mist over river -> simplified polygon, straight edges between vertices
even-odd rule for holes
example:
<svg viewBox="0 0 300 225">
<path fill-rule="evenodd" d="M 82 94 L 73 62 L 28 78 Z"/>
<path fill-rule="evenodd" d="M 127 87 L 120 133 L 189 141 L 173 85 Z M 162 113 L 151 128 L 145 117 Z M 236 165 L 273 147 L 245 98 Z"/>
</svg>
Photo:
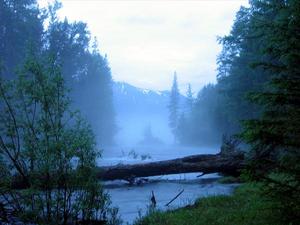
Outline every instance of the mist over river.
<svg viewBox="0 0 300 225">
<path fill-rule="evenodd" d="M 153 191 L 155 195 L 158 209 L 165 210 L 173 209 L 193 204 L 196 199 L 200 197 L 215 195 L 227 195 L 232 193 L 237 184 L 220 184 L 216 181 L 220 176 L 217 174 L 211 174 L 200 177 L 196 177 L 201 173 L 190 173 L 188 174 L 180 174 L 149 177 L 149 180 L 140 184 L 131 185 L 127 182 L 119 180 L 115 181 L 104 182 L 104 188 L 109 192 L 112 201 L 112 205 L 118 207 L 124 224 L 128 223 L 130 224 L 140 215 L 144 215 L 147 211 L 150 202 L 151 192 Z M 138 163 L 172 159 L 185 156 L 199 154 L 214 154 L 219 152 L 219 146 L 195 147 L 186 147 L 170 145 L 154 146 L 119 146 L 104 148 L 102 158 L 98 160 L 98 165 L 103 166 L 108 166 L 120 164 L 133 164 Z M 181 190 L 185 191 L 173 202 L 168 207 L 164 206 L 181 191 Z"/>
</svg>

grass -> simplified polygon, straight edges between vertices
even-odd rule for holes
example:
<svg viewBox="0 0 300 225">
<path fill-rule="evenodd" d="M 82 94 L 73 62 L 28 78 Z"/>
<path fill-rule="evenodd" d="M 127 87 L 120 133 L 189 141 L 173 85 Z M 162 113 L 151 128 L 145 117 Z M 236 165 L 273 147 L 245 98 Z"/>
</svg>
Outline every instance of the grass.
<svg viewBox="0 0 300 225">
<path fill-rule="evenodd" d="M 199 199 L 194 205 L 173 211 L 163 212 L 155 212 L 141 219 L 134 224 L 139 225 L 284 225 L 280 222 L 279 213 L 276 209 L 275 211 L 273 204 L 265 199 L 260 194 L 260 185 L 251 183 L 249 184 L 244 184 L 237 188 L 233 195 L 229 196 L 216 196 Z"/>
<path fill-rule="evenodd" d="M 239 177 L 227 176 L 223 176 L 225 177 L 221 177 L 218 181 L 218 183 L 225 184 L 235 183 L 239 183 L 241 182 Z"/>
</svg>

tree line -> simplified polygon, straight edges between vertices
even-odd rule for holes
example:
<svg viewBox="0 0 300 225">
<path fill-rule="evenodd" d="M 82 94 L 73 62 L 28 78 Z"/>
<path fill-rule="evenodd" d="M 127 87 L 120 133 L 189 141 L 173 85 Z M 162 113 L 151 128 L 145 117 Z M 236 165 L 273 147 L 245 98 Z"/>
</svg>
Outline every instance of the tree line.
<svg viewBox="0 0 300 225">
<path fill-rule="evenodd" d="M 0 15 L 0 61 L 4 72 L 2 76 L 8 79 L 15 79 L 18 67 L 22 65 L 28 56 L 35 55 L 37 59 L 42 55 L 47 55 L 52 57 L 55 61 L 54 63 L 61 66 L 61 72 L 67 88 L 70 89 L 70 94 L 72 102 L 72 108 L 80 110 L 83 116 L 91 123 L 98 142 L 103 145 L 110 145 L 114 143 L 114 136 L 117 130 L 115 119 L 115 113 L 113 105 L 112 78 L 108 60 L 106 55 L 101 55 L 98 49 L 97 39 L 93 40 L 89 31 L 86 23 L 80 22 L 69 22 L 66 17 L 62 22 L 57 15 L 57 11 L 61 8 L 61 4 L 57 2 L 46 9 L 40 9 L 37 4 L 36 0 L 26 0 L 22 1 L 10 0 L 2 0 L 0 3 L 1 14 Z"/>
<path fill-rule="evenodd" d="M 296 0 L 251 0 L 248 7 L 240 7 L 229 35 L 217 39 L 222 46 L 222 50 L 217 59 L 218 66 L 217 83 L 205 86 L 198 94 L 192 104 L 191 111 L 186 113 L 181 117 L 177 117 L 176 133 L 174 133 L 182 144 L 201 144 L 218 140 L 220 141 L 223 134 L 229 136 L 233 135 L 244 143 L 243 149 L 247 150 L 248 166 L 243 175 L 249 180 L 263 182 L 263 193 L 272 200 L 274 210 L 279 210 L 282 219 L 288 224 L 298 224 L 300 217 L 300 169 L 299 165 L 300 159 L 300 144 L 299 140 L 300 134 L 300 60 L 300 2 Z"/>
<path fill-rule="evenodd" d="M 112 144 L 115 131 L 114 111 L 112 100 L 112 80 L 107 58 L 99 53 L 96 41 L 92 42 L 90 33 L 85 23 L 81 22 L 70 23 L 67 19 L 60 21 L 57 16 L 57 10 L 62 6 L 57 2 L 45 9 L 39 8 L 35 0 L 0 0 L 0 178 L 0 223 L 14 224 L 19 222 L 41 224 L 120 224 L 118 209 L 112 207 L 107 193 L 103 189 L 96 176 L 96 159 L 102 155 L 96 144 L 96 140 L 100 145 Z"/>
</svg>

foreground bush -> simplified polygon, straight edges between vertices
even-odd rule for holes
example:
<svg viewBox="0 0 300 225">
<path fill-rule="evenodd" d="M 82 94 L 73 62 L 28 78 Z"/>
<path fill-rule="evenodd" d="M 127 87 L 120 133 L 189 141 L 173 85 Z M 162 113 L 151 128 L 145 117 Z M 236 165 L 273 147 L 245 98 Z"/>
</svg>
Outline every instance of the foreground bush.
<svg viewBox="0 0 300 225">
<path fill-rule="evenodd" d="M 39 61 L 30 58 L 19 72 L 18 79 L 11 81 L 0 80 L 0 174 L 1 180 L 0 185 L 2 221 L 8 220 L 8 212 L 22 220 L 40 224 L 72 224 L 87 221 L 101 221 L 108 224 L 118 224 L 117 211 L 110 208 L 109 196 L 104 192 L 95 175 L 96 159 L 100 154 L 96 147 L 93 134 L 89 126 L 80 117 L 78 113 L 70 111 L 69 104 L 70 104 L 60 71 L 54 60 Z M 16 190 L 16 176 L 19 184 L 23 189 Z"/>
</svg>

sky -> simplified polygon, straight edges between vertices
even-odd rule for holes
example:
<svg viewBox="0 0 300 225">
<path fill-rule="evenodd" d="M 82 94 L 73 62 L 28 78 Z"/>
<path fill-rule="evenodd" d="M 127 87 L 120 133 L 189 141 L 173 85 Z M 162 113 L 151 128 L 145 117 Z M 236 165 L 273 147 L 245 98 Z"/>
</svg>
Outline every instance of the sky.
<svg viewBox="0 0 300 225">
<path fill-rule="evenodd" d="M 99 43 L 100 54 L 107 54 L 114 80 L 126 82 L 141 88 L 156 90 L 167 90 L 171 88 L 174 71 L 177 72 L 179 88 L 182 93 L 186 92 L 187 84 L 191 83 L 193 91 L 197 92 L 206 84 L 216 82 L 216 59 L 221 50 L 221 46 L 217 42 L 217 37 L 225 35 L 229 33 L 236 14 L 241 5 L 247 5 L 247 0 L 198 0 L 188 1 L 154 0 L 150 1 L 142 0 L 138 1 L 96 0 L 61 0 L 63 6 L 58 13 L 61 19 L 67 17 L 69 21 L 83 21 L 87 23 L 92 35 L 96 37 Z M 49 0 L 39 0 L 40 6 L 45 6 Z"/>
</svg>

